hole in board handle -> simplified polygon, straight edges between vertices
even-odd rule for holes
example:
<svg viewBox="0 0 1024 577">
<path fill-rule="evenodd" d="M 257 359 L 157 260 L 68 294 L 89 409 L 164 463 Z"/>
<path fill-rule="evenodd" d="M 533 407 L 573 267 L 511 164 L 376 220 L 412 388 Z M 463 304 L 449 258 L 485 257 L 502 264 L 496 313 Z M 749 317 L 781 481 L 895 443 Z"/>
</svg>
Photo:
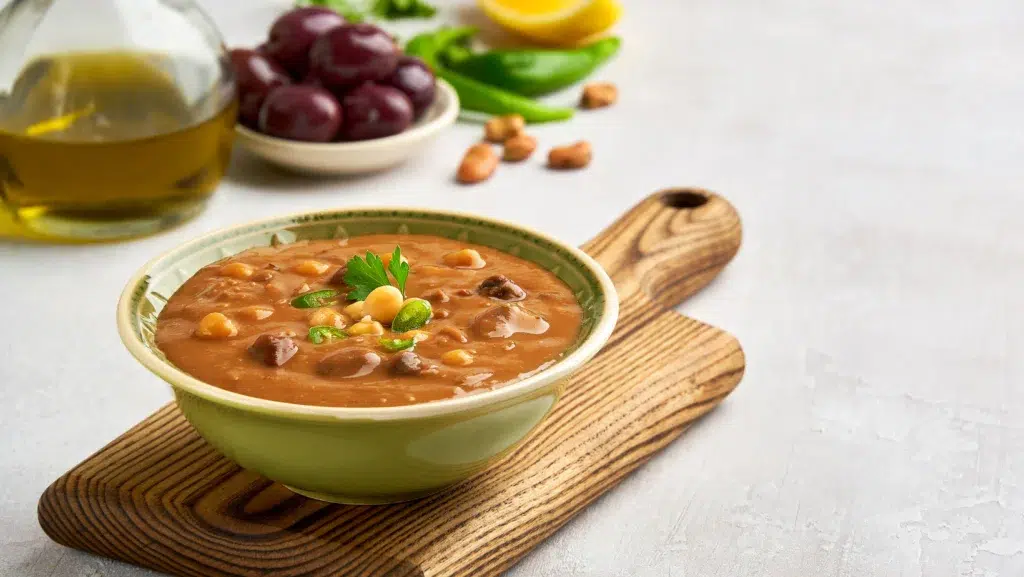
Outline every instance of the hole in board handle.
<svg viewBox="0 0 1024 577">
<path fill-rule="evenodd" d="M 681 189 L 665 193 L 661 197 L 661 202 L 667 206 L 679 209 L 693 209 L 704 205 L 708 202 L 709 198 L 704 194 L 690 190 Z"/>
</svg>

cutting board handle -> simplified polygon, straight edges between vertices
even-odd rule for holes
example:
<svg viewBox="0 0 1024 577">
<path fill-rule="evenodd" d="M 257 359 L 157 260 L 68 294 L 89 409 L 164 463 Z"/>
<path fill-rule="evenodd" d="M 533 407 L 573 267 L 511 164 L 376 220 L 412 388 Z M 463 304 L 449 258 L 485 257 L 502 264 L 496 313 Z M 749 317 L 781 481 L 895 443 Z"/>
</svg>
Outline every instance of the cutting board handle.
<svg viewBox="0 0 1024 577">
<path fill-rule="evenodd" d="M 742 231 L 738 214 L 729 202 L 714 193 L 698 188 L 665 189 L 649 196 L 582 247 L 600 263 L 614 280 L 621 301 L 625 302 L 642 292 L 653 302 L 667 308 L 673 308 L 708 284 L 736 254 L 741 243 Z"/>
</svg>

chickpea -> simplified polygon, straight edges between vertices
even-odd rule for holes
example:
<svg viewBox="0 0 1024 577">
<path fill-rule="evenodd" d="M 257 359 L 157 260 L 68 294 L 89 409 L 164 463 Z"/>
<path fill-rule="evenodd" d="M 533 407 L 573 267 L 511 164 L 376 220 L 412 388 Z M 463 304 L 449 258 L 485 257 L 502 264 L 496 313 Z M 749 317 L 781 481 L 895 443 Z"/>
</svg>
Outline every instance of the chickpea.
<svg viewBox="0 0 1024 577">
<path fill-rule="evenodd" d="M 473 355 L 465 349 L 455 349 L 450 351 L 445 352 L 441 357 L 442 362 L 447 365 L 456 366 L 466 366 L 472 364 L 474 360 Z"/>
<path fill-rule="evenodd" d="M 523 116 L 518 114 L 497 116 L 490 119 L 485 125 L 485 139 L 490 142 L 501 143 L 518 134 L 525 128 L 525 120 Z"/>
<path fill-rule="evenodd" d="M 235 324 L 227 317 L 223 314 L 218 312 L 213 312 L 206 315 L 201 319 L 195 332 L 196 336 L 203 338 L 220 339 L 233 337 L 238 334 L 238 330 Z"/>
<path fill-rule="evenodd" d="M 537 139 L 524 133 L 521 133 L 506 140 L 504 144 L 503 160 L 510 162 L 519 162 L 528 159 L 537 148 Z"/>
<path fill-rule="evenodd" d="M 384 329 L 380 322 L 369 320 L 365 318 L 363 320 L 350 326 L 347 330 L 348 334 L 353 336 L 364 335 L 380 335 L 384 334 Z"/>
<path fill-rule="evenodd" d="M 344 328 L 346 324 L 346 318 L 339 312 L 330 308 L 321 308 L 315 310 L 310 314 L 308 319 L 310 326 L 329 326 L 337 328 Z"/>
<path fill-rule="evenodd" d="M 254 270 L 253 266 L 240 262 L 233 262 L 225 265 L 220 268 L 220 272 L 222 275 L 240 279 L 247 279 L 253 276 Z"/>
<path fill-rule="evenodd" d="M 554 169 L 577 169 L 582 168 L 588 165 L 592 158 L 592 149 L 590 144 L 585 141 L 580 141 L 574 144 L 561 147 L 556 147 L 551 149 L 548 156 L 548 167 Z"/>
<path fill-rule="evenodd" d="M 421 342 L 428 339 L 431 335 L 427 332 L 419 329 L 415 329 L 406 332 L 399 335 L 401 339 L 412 339 L 416 342 Z"/>
<path fill-rule="evenodd" d="M 463 249 L 456 252 L 445 254 L 442 259 L 445 264 L 452 267 L 457 268 L 479 269 L 484 267 L 486 263 L 479 253 L 479 252 L 473 249 Z"/>
<path fill-rule="evenodd" d="M 403 303 L 403 297 L 401 292 L 398 288 L 388 285 L 379 287 L 370 292 L 363 304 L 363 314 L 368 315 L 374 319 L 383 323 L 390 323 L 395 317 L 401 308 Z"/>
<path fill-rule="evenodd" d="M 274 311 L 272 307 L 261 305 L 254 305 L 240 309 L 238 313 L 253 320 L 262 320 L 268 318 L 273 315 Z"/>
<path fill-rule="evenodd" d="M 498 156 L 491 145 L 484 143 L 478 143 L 467 150 L 459 166 L 456 177 L 457 181 L 464 184 L 474 184 L 486 180 L 492 176 L 498 165 Z"/>
<path fill-rule="evenodd" d="M 591 109 L 609 106 L 613 104 L 617 101 L 618 93 L 617 87 L 612 83 L 600 82 L 586 84 L 583 89 L 580 106 L 585 109 Z"/>
<path fill-rule="evenodd" d="M 313 260 L 305 260 L 294 266 L 294 271 L 300 274 L 308 276 L 318 276 L 323 274 L 330 268 L 329 264 Z"/>
<path fill-rule="evenodd" d="M 364 315 L 363 309 L 364 305 L 364 301 L 357 301 L 348 305 L 343 309 L 346 315 L 353 319 L 362 318 Z"/>
</svg>

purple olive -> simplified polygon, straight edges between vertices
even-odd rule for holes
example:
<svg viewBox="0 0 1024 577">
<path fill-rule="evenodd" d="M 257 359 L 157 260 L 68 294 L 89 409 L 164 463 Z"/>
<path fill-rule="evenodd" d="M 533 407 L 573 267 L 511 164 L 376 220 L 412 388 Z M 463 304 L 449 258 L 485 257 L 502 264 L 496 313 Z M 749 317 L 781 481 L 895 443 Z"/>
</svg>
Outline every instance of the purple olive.
<svg viewBox="0 0 1024 577">
<path fill-rule="evenodd" d="M 436 89 L 436 83 L 435 76 L 428 66 L 419 58 L 404 55 L 399 58 L 398 65 L 387 83 L 406 93 L 413 105 L 415 116 L 419 117 L 434 101 Z"/>
<path fill-rule="evenodd" d="M 411 101 L 403 92 L 393 87 L 367 83 L 348 92 L 342 100 L 345 122 L 341 130 L 341 137 L 346 140 L 364 140 L 384 137 L 400 133 L 411 125 L 413 118 L 413 109 Z"/>
<path fill-rule="evenodd" d="M 287 85 L 276 88 L 266 98 L 259 116 L 259 130 L 264 133 L 276 137 L 294 140 L 314 142 L 329 142 L 336 136 L 342 123 L 343 111 L 336 98 L 328 91 L 322 88 L 308 85 Z"/>
<path fill-rule="evenodd" d="M 311 6 L 295 9 L 285 13 L 276 19 L 270 28 L 269 37 L 264 49 L 268 55 L 279 63 L 296 78 L 303 78 L 307 73 L 309 51 L 315 40 L 321 33 L 345 23 L 344 18 L 329 8 Z"/>
<path fill-rule="evenodd" d="M 260 109 L 268 93 L 278 86 L 290 84 L 291 80 L 286 71 L 280 66 L 256 50 L 244 49 L 235 49 L 230 52 L 230 56 L 240 99 L 239 118 L 242 124 L 254 128 L 257 124 Z"/>
<path fill-rule="evenodd" d="M 329 30 L 318 37 L 309 53 L 311 72 L 322 80 L 323 84 L 334 89 L 357 86 L 365 82 L 386 81 L 393 73 L 398 63 L 400 52 L 392 37 L 378 27 L 368 24 L 347 24 Z"/>
</svg>

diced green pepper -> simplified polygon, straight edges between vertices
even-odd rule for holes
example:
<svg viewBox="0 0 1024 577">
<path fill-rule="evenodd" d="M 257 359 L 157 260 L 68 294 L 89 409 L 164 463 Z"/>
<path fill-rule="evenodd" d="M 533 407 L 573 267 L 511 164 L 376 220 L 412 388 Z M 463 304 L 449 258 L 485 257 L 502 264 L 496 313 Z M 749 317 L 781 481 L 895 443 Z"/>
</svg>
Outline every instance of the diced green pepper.
<svg viewBox="0 0 1024 577">
<path fill-rule="evenodd" d="M 308 340 L 315 344 L 321 344 L 328 341 L 347 338 L 349 335 L 345 332 L 335 327 L 331 326 L 320 325 L 311 327 L 308 332 Z"/>
<path fill-rule="evenodd" d="M 291 305 L 296 308 L 318 308 L 332 304 L 339 293 L 338 290 L 328 289 L 306 293 L 297 297 L 291 301 Z"/>
<path fill-rule="evenodd" d="M 409 299 L 400 309 L 391 324 L 391 329 L 395 332 L 403 333 L 407 331 L 417 329 L 423 326 L 429 321 L 432 316 L 432 307 L 428 301 L 421 299 Z"/>
<path fill-rule="evenodd" d="M 415 339 L 398 339 L 380 338 L 379 343 L 384 349 L 390 352 L 396 352 L 412 348 L 415 344 Z"/>
</svg>

